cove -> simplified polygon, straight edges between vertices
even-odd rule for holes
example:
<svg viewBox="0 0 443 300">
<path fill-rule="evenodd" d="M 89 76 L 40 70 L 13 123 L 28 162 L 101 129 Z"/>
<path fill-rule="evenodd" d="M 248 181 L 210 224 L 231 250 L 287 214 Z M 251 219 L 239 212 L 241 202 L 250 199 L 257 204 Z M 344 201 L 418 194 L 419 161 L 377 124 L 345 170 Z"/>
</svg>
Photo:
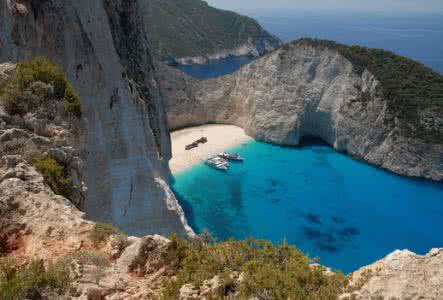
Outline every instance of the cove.
<svg viewBox="0 0 443 300">
<path fill-rule="evenodd" d="M 243 66 L 253 61 L 254 59 L 253 57 L 245 56 L 228 56 L 230 57 L 219 59 L 209 60 L 208 64 L 202 64 L 184 65 L 180 64 L 176 65 L 176 68 L 189 75 L 197 79 L 203 80 L 208 79 L 215 78 L 233 73 L 239 69 Z"/>
<path fill-rule="evenodd" d="M 251 235 L 255 238 L 281 242 L 285 239 L 311 257 L 319 257 L 322 264 L 348 273 L 377 260 L 397 249 L 407 249 L 423 255 L 433 248 L 443 246 L 443 184 L 405 178 L 371 166 L 336 152 L 333 148 L 312 140 L 297 148 L 287 148 L 253 141 L 231 150 L 245 157 L 245 163 L 232 163 L 229 171 L 225 173 L 214 170 L 202 164 L 176 175 L 173 179 L 173 188 L 193 229 L 198 233 L 207 228 L 219 241 L 232 237 L 243 239 Z"/>
</svg>

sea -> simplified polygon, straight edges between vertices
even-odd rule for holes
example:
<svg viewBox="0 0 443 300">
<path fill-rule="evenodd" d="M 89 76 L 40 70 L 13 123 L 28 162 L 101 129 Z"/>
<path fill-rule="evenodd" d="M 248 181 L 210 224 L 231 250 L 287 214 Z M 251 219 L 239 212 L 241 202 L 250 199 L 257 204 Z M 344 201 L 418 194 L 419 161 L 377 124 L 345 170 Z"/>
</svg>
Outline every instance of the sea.
<svg viewBox="0 0 443 300">
<path fill-rule="evenodd" d="M 314 139 L 308 137 L 300 147 L 283 147 L 253 141 L 228 150 L 241 154 L 246 160 L 242 163 L 232 163 L 229 172 L 221 172 L 200 164 L 173 177 L 173 187 L 191 226 L 198 233 L 208 229 L 218 240 L 225 240 L 231 237 L 242 239 L 250 236 L 279 243 L 285 240 L 324 265 L 348 273 L 382 258 L 396 249 L 407 249 L 423 255 L 432 248 L 443 247 L 443 184 L 406 178 L 353 159 Z M 307 36 L 334 40 L 348 44 L 354 44 L 387 49 L 419 61 L 439 72 L 443 73 L 443 19 L 432 16 L 328 15 L 279 13 L 255 14 L 251 13 L 265 28 L 285 41 Z M 206 65 L 182 67 L 184 71 L 197 78 L 206 79 L 231 73 L 250 59 L 229 58 Z"/>
<path fill-rule="evenodd" d="M 352 13 L 324 12 L 309 12 L 246 10 L 240 12 L 255 18 L 269 32 L 280 38 L 284 43 L 301 38 L 308 37 L 332 40 L 349 45 L 356 45 L 389 50 L 397 54 L 411 58 L 420 62 L 443 75 L 443 15 L 425 14 L 413 15 L 409 14 L 391 15 L 379 13 Z M 229 57 L 222 60 L 214 60 L 205 65 L 197 65 L 191 66 L 179 65 L 178 68 L 198 79 L 208 79 L 232 73 L 243 65 L 253 61 L 251 57 Z"/>
</svg>

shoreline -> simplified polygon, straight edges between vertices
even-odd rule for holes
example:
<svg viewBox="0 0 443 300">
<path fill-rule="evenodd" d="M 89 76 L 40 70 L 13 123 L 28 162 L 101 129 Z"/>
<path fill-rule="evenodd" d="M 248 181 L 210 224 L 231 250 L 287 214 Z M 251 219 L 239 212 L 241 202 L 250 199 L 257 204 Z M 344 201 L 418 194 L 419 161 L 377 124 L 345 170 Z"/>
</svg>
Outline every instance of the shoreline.
<svg viewBox="0 0 443 300">
<path fill-rule="evenodd" d="M 231 148 L 235 147 L 253 140 L 253 138 L 247 136 L 242 128 L 232 125 L 227 125 L 211 124 L 182 129 L 171 132 L 172 156 L 169 165 L 172 175 L 176 175 L 193 167 L 212 155 L 217 154 Z M 208 142 L 204 144 L 201 144 L 196 148 L 186 151 L 185 146 L 203 137 L 207 137 Z"/>
</svg>

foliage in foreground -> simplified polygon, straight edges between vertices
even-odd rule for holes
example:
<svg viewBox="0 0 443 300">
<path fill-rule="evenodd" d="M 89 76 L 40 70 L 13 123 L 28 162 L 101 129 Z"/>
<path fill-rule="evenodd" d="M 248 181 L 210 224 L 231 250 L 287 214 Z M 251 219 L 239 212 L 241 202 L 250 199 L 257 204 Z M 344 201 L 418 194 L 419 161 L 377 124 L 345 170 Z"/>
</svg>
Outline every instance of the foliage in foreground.
<svg viewBox="0 0 443 300">
<path fill-rule="evenodd" d="M 218 275 L 222 281 L 222 287 L 211 295 L 214 299 L 222 299 L 236 290 L 238 299 L 249 299 L 255 297 L 259 299 L 302 299 L 306 300 L 313 299 L 336 299 L 347 284 L 347 279 L 343 274 L 339 273 L 327 276 L 321 268 L 311 268 L 309 264 L 310 260 L 297 249 L 285 243 L 281 245 L 273 246 L 270 242 L 251 239 L 241 241 L 231 240 L 219 243 L 207 242 L 200 239 L 192 241 L 172 235 L 171 242 L 164 251 L 162 255 L 164 260 L 170 263 L 177 277 L 165 283 L 162 295 L 162 299 L 177 299 L 180 287 L 189 283 L 197 287 L 201 286 L 203 282 Z M 234 272 L 243 273 L 243 280 L 239 286 L 235 286 L 231 276 Z"/>
<path fill-rule="evenodd" d="M 37 57 L 31 60 L 18 63 L 15 74 L 4 86 L 0 87 L 0 99 L 7 112 L 11 114 L 24 114 L 28 112 L 36 110 L 42 104 L 49 99 L 63 99 L 65 112 L 81 117 L 81 106 L 79 97 L 76 95 L 72 87 L 65 77 L 61 69 L 47 58 L 43 57 Z"/>
<path fill-rule="evenodd" d="M 39 173 L 41 173 L 44 178 L 46 185 L 47 183 L 54 193 L 69 198 L 71 182 L 66 176 L 64 171 L 64 167 L 52 158 L 45 154 L 37 153 L 33 155 L 31 162 Z"/>
<path fill-rule="evenodd" d="M 0 300 L 41 299 L 42 294 L 53 293 L 51 294 L 62 295 L 68 289 L 70 284 L 69 273 L 62 265 L 58 264 L 52 266 L 46 270 L 40 261 L 33 261 L 21 266 L 17 264 L 14 259 L 5 257 L 6 258 L 0 258 Z"/>
</svg>

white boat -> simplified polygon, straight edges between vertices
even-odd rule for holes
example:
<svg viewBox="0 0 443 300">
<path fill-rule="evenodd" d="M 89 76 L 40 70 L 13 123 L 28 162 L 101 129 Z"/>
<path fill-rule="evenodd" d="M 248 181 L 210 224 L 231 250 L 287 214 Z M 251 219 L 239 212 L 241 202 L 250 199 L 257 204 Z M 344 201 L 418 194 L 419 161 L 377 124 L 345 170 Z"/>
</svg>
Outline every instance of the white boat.
<svg viewBox="0 0 443 300">
<path fill-rule="evenodd" d="M 227 160 L 238 161 L 242 161 L 244 160 L 240 155 L 235 153 L 231 153 L 223 152 L 218 155 L 219 157 L 224 159 Z"/>
<path fill-rule="evenodd" d="M 218 156 L 214 156 L 205 160 L 205 164 L 209 166 L 218 170 L 226 171 L 229 167 L 229 163 L 224 159 Z"/>
</svg>

